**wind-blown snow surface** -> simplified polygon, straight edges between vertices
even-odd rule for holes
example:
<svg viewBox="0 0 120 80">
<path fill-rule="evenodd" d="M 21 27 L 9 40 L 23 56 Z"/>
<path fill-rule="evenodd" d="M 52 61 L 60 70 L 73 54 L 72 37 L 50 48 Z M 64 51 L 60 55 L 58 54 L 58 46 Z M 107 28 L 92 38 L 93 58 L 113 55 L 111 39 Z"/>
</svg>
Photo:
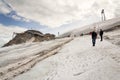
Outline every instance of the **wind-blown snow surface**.
<svg viewBox="0 0 120 80">
<path fill-rule="evenodd" d="M 40 62 L 36 65 L 29 71 L 14 78 L 13 80 L 119 80 L 120 78 L 120 47 L 117 46 L 112 44 L 107 41 L 100 42 L 98 38 L 97 43 L 95 47 L 92 47 L 91 41 L 91 37 L 89 36 L 82 36 L 84 37 L 80 37 L 76 38 L 67 44 L 63 46 L 61 50 L 59 50 L 57 54 L 50 57 Z"/>
<path fill-rule="evenodd" d="M 115 18 L 104 21 L 95 23 L 85 26 L 83 26 L 83 27 L 72 30 L 61 35 L 58 37 L 63 37 L 75 35 L 76 36 L 80 36 L 81 33 L 84 33 L 85 34 L 90 32 L 94 30 L 94 27 L 96 27 L 96 31 L 100 31 L 98 30 L 101 29 L 106 30 L 114 27 L 120 25 L 120 17 L 116 18 Z"/>
<path fill-rule="evenodd" d="M 31 42 L 18 45 L 12 46 L 11 46 L 3 48 L 0 49 L 0 80 L 7 80 L 5 79 L 9 80 L 18 75 L 20 75 L 20 74 L 25 72 L 32 68 L 36 63 L 46 58 L 55 54 L 56 54 L 56 53 L 60 48 L 61 50 L 61 46 L 67 43 L 73 39 L 70 38 L 66 38 L 62 39 L 58 39 L 50 41 L 46 41 L 39 43 L 41 42 L 33 43 L 29 43 Z"/>
<path fill-rule="evenodd" d="M 105 36 L 108 41 L 112 42 L 112 43 L 117 45 L 120 46 L 120 28 L 116 28 L 118 29 L 112 31 L 106 32 L 104 36 Z"/>
</svg>

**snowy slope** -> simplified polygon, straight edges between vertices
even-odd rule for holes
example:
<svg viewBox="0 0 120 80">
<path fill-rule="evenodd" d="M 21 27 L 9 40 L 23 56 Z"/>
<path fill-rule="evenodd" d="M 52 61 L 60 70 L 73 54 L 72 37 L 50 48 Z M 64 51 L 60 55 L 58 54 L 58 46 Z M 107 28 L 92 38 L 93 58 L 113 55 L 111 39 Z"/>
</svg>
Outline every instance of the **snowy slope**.
<svg viewBox="0 0 120 80">
<path fill-rule="evenodd" d="M 11 46 L 3 48 L 0 48 L 0 80 L 50 80 L 119 80 L 120 78 L 120 47 L 117 46 L 105 40 L 101 43 L 99 39 L 97 39 L 97 43 L 95 47 L 92 47 L 91 40 L 91 36 L 86 36 L 78 37 L 74 38 L 74 37 L 65 38 L 57 39 L 50 41 L 46 41 L 39 43 L 40 42 L 32 43 L 30 42 L 18 45 Z M 120 25 L 120 20 L 119 18 L 115 18 L 104 22 L 97 23 L 78 29 L 69 32 L 62 35 L 62 37 L 70 35 L 74 35 L 78 36 L 80 33 L 92 31 L 95 25 L 100 26 L 96 28 L 98 29 L 100 28 L 104 29 L 108 29 L 117 25 Z M 114 35 L 119 35 L 119 30 L 107 33 L 104 34 L 108 36 L 111 38 L 114 38 Z M 120 39 L 117 38 L 119 42 Z"/>
<path fill-rule="evenodd" d="M 63 45 L 68 42 L 72 40 L 71 38 L 67 38 L 63 39 L 58 39 L 50 41 L 46 41 L 39 43 L 40 42 L 36 43 L 26 43 L 18 45 L 12 46 L 7 47 L 3 48 L 0 49 L 0 80 L 3 80 L 10 79 L 20 74 L 25 72 L 26 71 L 27 71 L 32 68 L 32 66 L 36 65 L 35 64 L 43 59 L 55 54 L 56 54 L 56 51 L 60 49 L 62 45 Z"/>
<path fill-rule="evenodd" d="M 94 30 L 94 28 L 95 26 L 97 31 L 100 29 L 106 30 L 116 26 L 119 25 L 120 25 L 120 17 L 117 18 L 110 19 L 102 22 L 100 22 L 94 23 L 86 26 L 80 27 L 82 28 L 75 29 L 71 31 L 65 33 L 59 36 L 60 37 L 65 37 L 71 35 L 72 36 L 73 35 L 80 36 L 81 33 L 88 33 Z"/>
<path fill-rule="evenodd" d="M 107 40 L 116 45 L 120 46 L 120 28 L 118 28 L 112 31 L 106 32 L 104 35 L 104 36 L 106 39 Z"/>
<path fill-rule="evenodd" d="M 50 57 L 38 63 L 29 71 L 14 78 L 13 80 L 119 80 L 120 78 L 120 55 L 119 50 L 120 52 L 120 47 L 117 46 L 112 44 L 107 41 L 100 42 L 98 38 L 97 42 L 96 47 L 92 47 L 91 41 L 91 37 L 89 36 L 83 36 L 85 37 L 80 37 L 76 38 L 67 44 L 62 47 L 62 49 L 57 52 L 57 54 Z"/>
</svg>

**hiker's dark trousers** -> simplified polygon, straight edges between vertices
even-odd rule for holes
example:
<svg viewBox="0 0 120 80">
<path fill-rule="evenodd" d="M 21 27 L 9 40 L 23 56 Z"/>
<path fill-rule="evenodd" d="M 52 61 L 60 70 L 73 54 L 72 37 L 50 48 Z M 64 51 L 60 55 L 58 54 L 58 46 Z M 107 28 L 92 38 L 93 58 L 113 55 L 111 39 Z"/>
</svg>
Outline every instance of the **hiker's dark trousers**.
<svg viewBox="0 0 120 80">
<path fill-rule="evenodd" d="M 93 38 L 92 40 L 93 46 L 95 46 L 96 40 L 96 38 Z"/>
<path fill-rule="evenodd" d="M 104 36 L 100 35 L 101 39 L 101 41 L 103 41 L 103 37 Z"/>
</svg>

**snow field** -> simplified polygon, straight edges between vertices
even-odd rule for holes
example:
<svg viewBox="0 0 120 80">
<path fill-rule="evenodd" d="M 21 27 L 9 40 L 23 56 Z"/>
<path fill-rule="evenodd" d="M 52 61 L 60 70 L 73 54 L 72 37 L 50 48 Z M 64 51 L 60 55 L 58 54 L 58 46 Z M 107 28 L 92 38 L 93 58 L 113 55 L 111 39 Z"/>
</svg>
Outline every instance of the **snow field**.
<svg viewBox="0 0 120 80">
<path fill-rule="evenodd" d="M 92 47 L 91 41 L 91 37 L 89 36 L 82 36 L 84 37 L 79 37 L 74 39 L 74 40 L 67 44 L 62 47 L 62 48 L 57 54 L 50 57 L 40 62 L 31 69 L 30 71 L 16 77 L 12 80 L 119 80 L 120 78 L 120 52 L 119 54 L 120 48 L 117 46 L 112 44 L 107 41 L 100 42 L 100 40 L 98 39 L 95 47 Z"/>
<path fill-rule="evenodd" d="M 35 47 L 35 44 L 33 48 L 33 45 L 31 49 L 28 48 L 30 47 L 26 47 L 27 50 L 24 50 L 22 47 L 21 50 L 23 49 L 23 52 L 21 53 L 17 53 L 17 50 L 18 52 L 20 48 L 16 49 L 14 50 L 16 51 L 12 51 L 15 53 L 11 53 L 11 51 L 8 51 L 9 54 L 7 55 L 2 56 L 1 57 L 0 59 L 4 59 L 3 62 L 5 64 L 7 64 L 0 68 L 0 72 L 1 78 L 3 80 L 10 79 L 29 70 L 30 69 L 38 62 L 54 54 L 59 50 L 61 46 L 70 41 L 71 41 L 71 38 L 67 38 L 69 39 L 60 39 L 52 41 L 45 42 L 41 43 L 39 43 L 39 47 L 37 43 Z M 16 60 L 14 61 L 16 62 L 12 62 L 12 59 L 13 61 Z M 4 65 L 1 63 L 2 66 Z M 6 56 L 7 56 L 9 57 L 7 58 Z M 3 54 L 5 53 L 0 53 Z M 19 59 L 17 60 L 14 59 Z M 36 48 L 38 49 L 35 49 Z M 31 51 L 32 50 L 34 51 Z M 29 52 L 26 52 L 27 51 Z"/>
</svg>

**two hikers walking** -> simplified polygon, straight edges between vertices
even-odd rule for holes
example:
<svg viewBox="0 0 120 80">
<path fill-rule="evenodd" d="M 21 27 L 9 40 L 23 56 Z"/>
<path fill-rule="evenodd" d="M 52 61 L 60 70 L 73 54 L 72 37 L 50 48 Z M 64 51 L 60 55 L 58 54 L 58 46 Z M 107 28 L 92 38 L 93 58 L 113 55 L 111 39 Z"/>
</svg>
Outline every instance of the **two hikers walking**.
<svg viewBox="0 0 120 80">
<path fill-rule="evenodd" d="M 92 38 L 92 42 L 93 46 L 95 46 L 97 37 L 97 32 L 95 32 L 95 29 L 91 34 Z M 99 34 L 101 39 L 99 40 L 102 41 L 103 41 L 103 30 L 101 28 Z"/>
</svg>

